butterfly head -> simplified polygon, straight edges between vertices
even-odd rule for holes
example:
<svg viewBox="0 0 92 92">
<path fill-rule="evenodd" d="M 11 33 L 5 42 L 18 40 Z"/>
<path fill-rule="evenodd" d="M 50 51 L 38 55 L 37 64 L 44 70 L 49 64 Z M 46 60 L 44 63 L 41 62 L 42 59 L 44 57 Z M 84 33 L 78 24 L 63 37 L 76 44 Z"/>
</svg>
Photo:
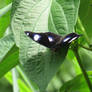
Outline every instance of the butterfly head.
<svg viewBox="0 0 92 92">
<path fill-rule="evenodd" d="M 65 43 L 69 44 L 73 41 L 79 38 L 81 35 L 79 35 L 75 33 L 71 33 L 67 35 L 66 35 L 63 40 L 63 43 Z"/>
</svg>

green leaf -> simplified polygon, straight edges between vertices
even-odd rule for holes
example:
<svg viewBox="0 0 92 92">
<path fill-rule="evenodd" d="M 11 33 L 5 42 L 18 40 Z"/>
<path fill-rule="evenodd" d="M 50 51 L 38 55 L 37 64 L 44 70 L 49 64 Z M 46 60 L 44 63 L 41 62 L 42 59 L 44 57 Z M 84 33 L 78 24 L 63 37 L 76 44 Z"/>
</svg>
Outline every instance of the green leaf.
<svg viewBox="0 0 92 92">
<path fill-rule="evenodd" d="M 0 0 L 0 8 L 3 8 L 10 3 L 11 3 L 12 0 Z"/>
<path fill-rule="evenodd" d="M 53 2 L 51 8 L 51 12 L 49 18 L 49 30 L 53 32 L 55 31 L 56 32 L 62 35 L 62 36 L 72 32 L 74 32 L 74 30 L 73 30 L 76 23 L 77 18 L 78 14 L 79 2 L 79 0 L 74 0 L 76 1 L 70 0 L 66 1 L 68 0 L 55 0 L 57 1 L 53 0 Z"/>
<path fill-rule="evenodd" d="M 5 38 L 0 39 L 0 77 L 1 77 L 7 72 L 11 69 L 18 64 L 18 55 L 19 51 L 18 53 L 18 48 L 16 47 L 14 41 L 13 36 L 14 35 L 10 34 L 4 37 Z"/>
<path fill-rule="evenodd" d="M 60 92 L 68 92 L 66 91 L 71 92 L 90 92 L 88 88 L 85 80 L 83 75 L 80 75 L 76 77 L 72 80 L 66 83 L 61 87 Z"/>
<path fill-rule="evenodd" d="M 1 47 L 0 52 L 0 63 L 1 61 L 4 57 L 9 51 L 13 46 L 14 44 L 14 40 L 12 34 L 11 34 L 7 35 L 7 36 L 2 38 L 1 40 L 0 38 L 0 49 Z"/>
<path fill-rule="evenodd" d="M 32 91 L 33 92 L 38 92 L 39 90 L 37 86 L 33 84 L 32 80 L 31 83 L 27 76 L 24 72 L 21 66 L 17 66 L 17 70 L 24 80 L 28 86 Z"/>
<path fill-rule="evenodd" d="M 56 75 L 49 84 L 47 90 L 48 88 L 48 92 L 54 92 L 56 90 L 60 89 L 61 87 L 62 85 L 63 87 L 63 84 L 73 79 L 76 75 L 75 63 L 73 62 L 71 62 L 71 59 L 70 61 L 67 57 L 62 65 L 61 65 L 59 70 Z M 73 60 L 72 59 L 72 61 L 73 61 Z M 57 92 L 58 91 L 56 91 L 56 92 Z"/>
<path fill-rule="evenodd" d="M 1 9 L 0 10 L 0 38 L 3 37 L 4 34 L 7 28 L 9 27 L 10 23 L 10 12 L 11 14 L 10 10 L 12 5 L 11 3 L 5 7 Z"/>
<path fill-rule="evenodd" d="M 8 12 L 3 16 L 0 18 L 0 38 L 3 37 L 4 34 L 6 30 L 10 23 L 10 11 Z"/>
<path fill-rule="evenodd" d="M 20 79 L 22 78 L 18 78 L 18 83 L 20 90 L 20 92 L 31 92 L 33 91 L 29 88 L 28 87 L 24 82 L 24 81 Z M 11 85 L 12 84 L 13 84 L 11 72 L 8 72 L 5 76 L 5 77 Z"/>
<path fill-rule="evenodd" d="M 81 0 L 80 4 L 79 15 L 80 18 L 85 29 L 89 39 L 90 45 L 92 42 L 92 30 L 91 32 L 92 26 L 92 20 L 91 22 L 92 18 L 92 1 L 85 0 Z"/>
<path fill-rule="evenodd" d="M 15 11 L 13 8 L 12 13 L 12 20 L 11 25 L 15 38 L 16 43 L 17 45 L 20 49 L 20 61 L 29 79 L 33 80 L 39 87 L 41 91 L 44 91 L 50 81 L 57 71 L 59 67 L 63 62 L 65 58 L 67 51 L 67 46 L 66 48 L 62 48 L 58 53 L 51 51 L 45 47 L 38 44 L 29 39 L 24 33 L 24 31 L 28 30 L 38 32 L 47 32 L 49 31 L 48 28 L 49 26 L 50 31 L 54 32 L 56 32 L 52 29 L 58 30 L 57 31 L 58 34 L 65 35 L 71 32 L 73 32 L 73 28 L 76 22 L 77 14 L 78 13 L 74 13 L 78 10 L 79 1 L 77 0 L 71 0 L 67 2 L 64 0 L 63 2 L 46 0 L 36 0 L 38 1 L 30 0 L 20 0 L 22 1 L 18 3 L 18 1 L 16 4 L 16 0 L 13 3 L 13 7 L 15 7 Z M 51 20 L 50 13 L 52 16 L 53 20 Z M 61 4 L 68 3 L 64 5 Z M 71 14 L 70 14 L 70 12 L 71 10 Z M 63 7 L 68 7 L 66 8 Z M 51 25 L 53 24 L 54 26 Z M 66 17 L 67 15 L 67 19 Z M 72 21 L 72 25 L 71 23 Z"/>
<path fill-rule="evenodd" d="M 3 92 L 12 92 L 12 87 L 9 83 L 5 78 L 1 78 L 3 79 L 0 79 L 0 91 Z"/>
<path fill-rule="evenodd" d="M 3 37 L 6 30 L 10 24 L 10 13 L 12 12 L 8 11 L 11 9 L 11 4 L 7 5 L 11 0 L 5 0 L 7 1 L 4 0 L 2 1 L 0 1 L 1 3 L 0 4 L 3 5 L 3 3 L 5 7 L 1 9 L 0 10 L 0 38 L 2 38 Z M 6 5 L 8 6 L 5 6 Z"/>
<path fill-rule="evenodd" d="M 52 92 L 56 91 L 57 92 L 56 90 L 60 89 L 65 83 L 73 79 L 80 74 L 81 74 L 81 70 L 79 66 L 75 56 L 74 55 L 73 51 L 72 50 L 68 50 L 68 53 L 66 59 L 65 59 L 63 64 L 61 65 L 59 70 L 56 75 L 49 84 L 48 87 L 48 92 Z"/>
<path fill-rule="evenodd" d="M 80 47 L 79 52 L 81 59 L 82 63 L 87 71 L 92 71 L 92 51 L 89 51 L 83 48 L 81 48 Z"/>
</svg>

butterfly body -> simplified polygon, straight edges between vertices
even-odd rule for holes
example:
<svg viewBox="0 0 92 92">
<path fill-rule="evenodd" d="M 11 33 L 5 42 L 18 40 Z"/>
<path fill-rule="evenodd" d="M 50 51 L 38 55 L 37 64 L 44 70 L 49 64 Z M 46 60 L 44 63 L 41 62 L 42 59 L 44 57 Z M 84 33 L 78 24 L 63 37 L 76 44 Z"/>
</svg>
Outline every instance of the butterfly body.
<svg viewBox="0 0 92 92">
<path fill-rule="evenodd" d="M 71 33 L 67 35 L 64 37 L 61 36 L 50 32 L 42 33 L 38 33 L 27 31 L 25 31 L 26 35 L 28 36 L 34 41 L 40 44 L 45 46 L 46 47 L 50 48 L 51 49 L 57 50 L 63 47 L 63 46 L 66 47 L 67 46 L 68 47 L 71 42 L 79 37 L 80 35 L 75 34 L 77 33 Z"/>
</svg>

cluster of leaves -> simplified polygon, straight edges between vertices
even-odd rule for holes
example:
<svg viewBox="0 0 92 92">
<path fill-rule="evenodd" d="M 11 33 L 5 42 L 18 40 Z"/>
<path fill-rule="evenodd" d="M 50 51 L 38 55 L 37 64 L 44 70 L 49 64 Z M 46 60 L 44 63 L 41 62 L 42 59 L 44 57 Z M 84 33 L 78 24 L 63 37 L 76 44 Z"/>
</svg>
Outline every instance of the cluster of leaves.
<svg viewBox="0 0 92 92">
<path fill-rule="evenodd" d="M 92 91 L 91 85 L 92 73 L 92 61 L 91 63 L 92 57 L 92 32 L 90 31 L 92 28 L 92 11 L 91 13 L 92 8 L 91 1 L 85 0 L 80 0 L 82 1 L 76 0 L 12 0 L 14 1 L 8 0 L 0 0 L 0 78 L 4 77 L 5 78 L 9 81 L 9 83 L 13 85 L 14 92 L 19 92 L 19 90 L 22 92 L 39 92 L 39 89 L 43 92 L 46 90 L 49 92 L 57 92 L 55 91 L 64 92 L 88 92 Z M 59 53 L 54 53 L 50 50 L 34 42 L 27 37 L 23 32 L 27 30 L 38 32 L 51 32 L 64 36 L 69 33 L 74 32 L 78 33 L 83 35 L 80 39 L 73 43 L 71 45 L 68 51 L 66 58 L 62 55 Z M 14 68 L 12 71 L 12 75 L 9 71 L 13 68 Z M 18 65 L 16 68 L 14 66 Z M 64 51 L 62 51 L 63 53 L 64 55 Z"/>
</svg>

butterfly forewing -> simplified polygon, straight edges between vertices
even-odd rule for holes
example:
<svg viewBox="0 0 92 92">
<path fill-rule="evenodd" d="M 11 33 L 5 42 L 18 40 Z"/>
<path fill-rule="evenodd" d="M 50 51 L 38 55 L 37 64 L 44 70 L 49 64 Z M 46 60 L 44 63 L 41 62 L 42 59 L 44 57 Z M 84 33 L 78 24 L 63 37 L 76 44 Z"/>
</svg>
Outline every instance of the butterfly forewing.
<svg viewBox="0 0 92 92">
<path fill-rule="evenodd" d="M 56 48 L 58 44 L 59 45 L 61 43 L 62 37 L 56 34 L 50 32 L 42 33 L 37 33 L 26 31 L 25 33 L 33 40 L 36 42 L 49 48 Z"/>
<path fill-rule="evenodd" d="M 36 42 L 49 48 L 56 51 L 56 50 L 60 50 L 59 49 L 64 47 L 67 48 L 68 48 L 71 42 L 76 39 L 80 37 L 81 36 L 75 33 L 71 33 L 66 35 L 67 36 L 61 37 L 61 36 L 50 32 L 42 33 L 36 33 L 28 31 L 25 31 L 26 35 L 30 37 L 30 38 Z"/>
</svg>

